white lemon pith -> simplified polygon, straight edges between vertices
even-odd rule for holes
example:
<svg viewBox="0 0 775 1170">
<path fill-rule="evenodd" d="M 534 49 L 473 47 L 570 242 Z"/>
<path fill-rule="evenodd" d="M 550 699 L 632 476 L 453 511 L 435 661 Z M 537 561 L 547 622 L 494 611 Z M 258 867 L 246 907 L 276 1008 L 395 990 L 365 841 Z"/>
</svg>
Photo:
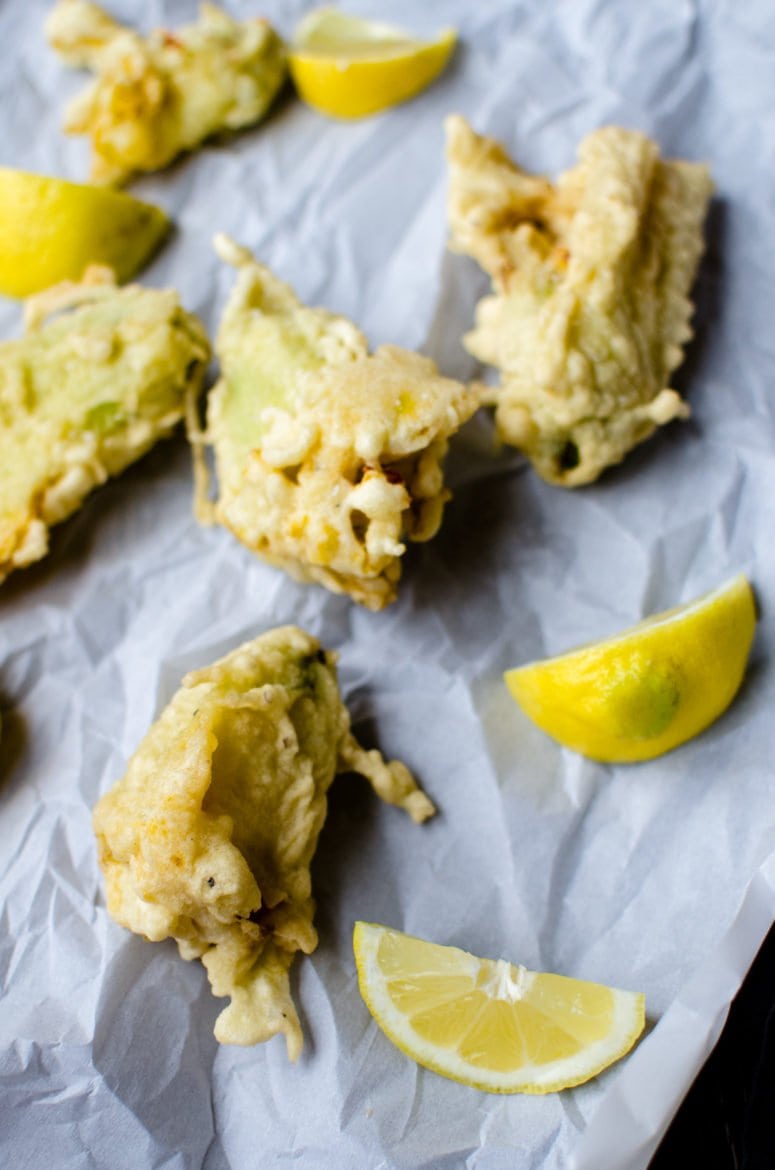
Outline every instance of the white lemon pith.
<svg viewBox="0 0 775 1170">
<path fill-rule="evenodd" d="M 0 168 L 0 293 L 15 297 L 25 297 L 66 279 L 79 280 L 89 264 L 101 264 L 112 268 L 121 283 L 136 273 L 151 256 L 168 232 L 171 224 L 162 209 L 121 192 L 6 168 Z"/>
<path fill-rule="evenodd" d="M 308 104 L 322 112 L 336 117 L 355 118 L 372 114 L 409 99 L 428 86 L 441 73 L 452 53 L 457 40 L 453 29 L 444 29 L 435 40 L 427 42 L 417 40 L 403 30 L 386 24 L 347 16 L 333 9 L 324 8 L 311 13 L 298 25 L 290 55 L 290 70 L 299 94 Z"/>
<path fill-rule="evenodd" d="M 557 975 L 531 971 L 503 960 L 481 959 L 458 948 L 434 944 L 376 924 L 356 922 L 353 941 L 360 991 L 373 1017 L 388 1038 L 416 1062 L 444 1076 L 488 1092 L 545 1094 L 585 1082 L 627 1053 L 642 1031 L 646 1020 L 644 995 Z"/>
<path fill-rule="evenodd" d="M 654 758 L 693 738 L 719 717 L 730 704 L 742 681 L 754 634 L 756 613 L 751 586 L 742 574 L 725 585 L 685 605 L 654 616 L 612 638 L 579 648 L 566 654 L 508 671 L 504 677 L 511 693 L 523 710 L 543 731 L 568 748 L 601 762 L 631 762 Z"/>
</svg>

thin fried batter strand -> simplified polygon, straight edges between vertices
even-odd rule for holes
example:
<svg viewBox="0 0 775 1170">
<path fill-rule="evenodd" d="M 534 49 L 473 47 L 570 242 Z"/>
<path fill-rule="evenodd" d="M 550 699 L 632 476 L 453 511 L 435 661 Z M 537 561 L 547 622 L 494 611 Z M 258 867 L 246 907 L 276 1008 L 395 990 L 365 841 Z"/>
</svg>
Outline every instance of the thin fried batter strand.
<svg viewBox="0 0 775 1170">
<path fill-rule="evenodd" d="M 309 868 L 327 811 L 326 792 L 338 772 L 359 772 L 383 799 L 406 810 L 416 823 L 427 819 L 435 810 L 403 765 L 362 749 L 350 732 L 350 718 L 338 692 L 334 655 L 323 651 L 315 639 L 296 627 L 282 627 L 246 643 L 210 667 L 190 673 L 131 760 L 125 777 L 96 805 L 94 819 L 110 914 L 121 924 L 151 940 L 174 937 L 184 958 L 202 958 L 215 995 L 232 999 L 216 1020 L 215 1035 L 221 1042 L 250 1045 L 284 1033 L 290 1059 L 295 1060 L 302 1049 L 302 1030 L 290 995 L 288 972 L 296 951 L 312 952 L 317 944 Z"/>
<path fill-rule="evenodd" d="M 702 225 L 713 184 L 703 165 L 660 160 L 657 145 L 641 133 L 610 127 L 591 133 L 579 146 L 579 164 L 552 185 L 547 179 L 520 171 L 496 141 L 479 136 L 457 115 L 447 120 L 451 248 L 473 256 L 492 277 L 495 293 L 478 304 L 475 329 L 463 340 L 472 355 L 499 368 L 502 381 L 493 394 L 500 437 L 526 452 L 539 474 L 552 483 L 570 486 L 591 482 L 661 425 L 690 411 L 668 380 L 683 358 L 682 348 L 692 335 L 689 323 L 693 307 L 688 295 L 702 250 Z"/>
<path fill-rule="evenodd" d="M 48 528 L 73 513 L 93 488 L 138 459 L 182 420 L 187 401 L 198 397 L 211 348 L 199 319 L 182 309 L 176 291 L 147 289 L 134 284 L 117 290 L 111 269 L 91 267 L 81 283 L 65 282 L 27 300 L 25 315 L 27 334 L 19 340 L 0 343 L 0 582 L 13 570 L 39 560 L 48 550 Z"/>
<path fill-rule="evenodd" d="M 91 179 L 99 183 L 123 184 L 134 172 L 153 171 L 168 165 L 179 153 L 194 149 L 212 135 L 253 125 L 265 115 L 287 74 L 286 54 L 282 41 L 265 20 L 236 21 L 213 4 L 202 4 L 198 22 L 173 31 L 158 29 L 145 38 L 115 21 L 91 0 L 58 0 L 45 25 L 49 42 L 69 65 L 88 68 L 97 75 L 92 84 L 68 106 L 65 124 L 67 133 L 91 135 L 93 151 Z"/>
<path fill-rule="evenodd" d="M 318 308 L 309 308 L 246 251 L 221 236 L 217 245 L 222 258 L 239 268 L 239 278 L 226 309 L 216 344 L 223 376 L 210 395 L 206 436 L 190 430 L 195 445 L 214 445 L 220 493 L 214 509 L 208 503 L 200 459 L 199 517 L 222 521 L 251 549 L 301 580 L 315 581 L 377 610 L 395 598 L 406 541 L 427 541 L 437 532 L 449 493 L 444 487 L 442 465 L 448 439 L 479 406 L 477 393 L 439 374 L 432 360 L 390 345 L 369 354 L 366 340 L 351 322 Z"/>
</svg>

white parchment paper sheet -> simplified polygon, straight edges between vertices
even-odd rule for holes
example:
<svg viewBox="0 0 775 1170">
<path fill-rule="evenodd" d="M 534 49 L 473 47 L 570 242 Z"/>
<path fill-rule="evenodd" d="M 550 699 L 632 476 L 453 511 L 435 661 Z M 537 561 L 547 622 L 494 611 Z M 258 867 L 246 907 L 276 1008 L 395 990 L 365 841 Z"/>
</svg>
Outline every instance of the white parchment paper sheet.
<svg viewBox="0 0 775 1170">
<path fill-rule="evenodd" d="M 569 494 L 543 485 L 514 453 L 492 453 L 489 420 L 477 418 L 456 441 L 449 465 L 455 495 L 438 538 L 408 555 L 400 601 L 377 616 L 261 565 L 224 530 L 200 530 L 191 517 L 191 473 L 184 439 L 171 441 L 102 491 L 55 534 L 50 558 L 7 582 L 0 593 L 0 687 L 5 724 L 0 750 L 0 1077 L 0 1162 L 18 1167 L 191 1170 L 302 1165 L 317 1170 L 642 1167 L 721 1024 L 726 1006 L 772 916 L 773 805 L 771 759 L 775 488 L 772 274 L 775 269 L 775 32 L 767 3 L 601 0 L 353 1 L 349 9 L 427 31 L 454 23 L 463 41 L 451 70 L 420 99 L 377 118 L 346 125 L 325 120 L 288 97 L 263 126 L 134 185 L 173 213 L 179 230 L 145 279 L 175 285 L 213 331 L 233 276 L 217 266 L 209 239 L 220 228 L 251 247 L 307 300 L 351 315 L 376 342 L 423 348 L 453 377 L 477 372 L 459 343 L 487 281 L 472 262 L 446 254 L 441 119 L 455 110 L 502 140 L 523 164 L 552 173 L 571 165 L 582 134 L 612 121 L 653 134 L 668 155 L 709 160 L 717 186 L 698 291 L 697 336 L 676 382 L 688 394 L 694 417 L 656 437 L 595 486 Z M 90 827 L 90 807 L 115 779 L 184 671 L 267 627 L 292 620 L 341 650 L 341 680 L 360 736 L 411 765 L 442 811 L 420 828 L 349 778 L 335 786 L 314 872 L 321 945 L 293 969 L 307 1045 L 298 1065 L 289 1066 L 281 1039 L 247 1051 L 217 1046 L 211 1032 L 218 1009 L 199 965 L 182 962 L 173 944 L 148 945 L 108 920 Z M 349 936 L 358 916 L 472 950 L 646 992 L 651 1032 L 630 1059 L 584 1088 L 549 1098 L 489 1097 L 417 1069 L 377 1031 L 358 995 Z M 714 586 L 741 570 L 755 582 L 762 613 L 748 679 L 730 711 L 701 738 L 644 766 L 599 767 L 561 750 L 522 718 L 501 683 L 502 669 L 601 636 Z M 85 178 L 87 147 L 58 132 L 63 103 L 84 81 L 60 68 L 43 43 L 44 0 L 0 0 L 0 163 Z M 145 25 L 191 19 L 194 4 L 119 2 L 112 10 Z M 288 36 L 307 4 L 268 0 L 261 9 Z M 1 336 L 16 334 L 19 309 L 0 303 Z M 255 16 L 257 5 L 230 0 L 234 14 Z"/>
</svg>

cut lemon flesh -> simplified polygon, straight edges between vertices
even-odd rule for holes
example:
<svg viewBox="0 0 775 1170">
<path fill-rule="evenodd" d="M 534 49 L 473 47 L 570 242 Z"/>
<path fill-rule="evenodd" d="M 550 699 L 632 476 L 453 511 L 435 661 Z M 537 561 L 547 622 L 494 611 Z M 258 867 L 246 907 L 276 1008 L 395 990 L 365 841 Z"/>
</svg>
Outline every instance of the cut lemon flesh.
<svg viewBox="0 0 775 1170">
<path fill-rule="evenodd" d="M 549 1093 L 585 1082 L 626 1054 L 641 1033 L 645 1022 L 644 995 L 553 974 L 533 972 L 502 960 L 481 959 L 457 948 L 430 943 L 381 925 L 356 922 L 353 941 L 360 991 L 373 1017 L 391 1041 L 415 1061 L 440 1074 L 479 1089 L 499 1093 Z"/>
<path fill-rule="evenodd" d="M 320 111 L 337 117 L 354 118 L 372 114 L 411 98 L 429 85 L 440 73 L 450 58 L 456 42 L 455 30 L 445 29 L 431 42 L 416 40 L 403 30 L 390 25 L 348 16 L 334 9 L 324 8 L 311 12 L 298 26 L 289 58 L 291 73 L 300 96 L 310 105 Z"/>
<path fill-rule="evenodd" d="M 129 280 L 150 257 L 170 229 L 169 219 L 161 209 L 122 192 L 6 168 L 0 168 L 0 293 L 16 297 L 25 297 L 66 279 L 79 280 L 88 264 L 105 264 L 114 270 L 119 281 Z"/>
<path fill-rule="evenodd" d="M 723 586 L 690 603 L 652 617 L 610 639 L 584 646 L 559 657 L 540 661 L 506 672 L 504 677 L 510 691 L 525 713 L 546 733 L 565 746 L 597 761 L 628 762 L 654 758 L 689 740 L 710 725 L 728 707 L 741 684 L 754 635 L 756 612 L 752 590 L 744 575 L 739 575 Z"/>
</svg>

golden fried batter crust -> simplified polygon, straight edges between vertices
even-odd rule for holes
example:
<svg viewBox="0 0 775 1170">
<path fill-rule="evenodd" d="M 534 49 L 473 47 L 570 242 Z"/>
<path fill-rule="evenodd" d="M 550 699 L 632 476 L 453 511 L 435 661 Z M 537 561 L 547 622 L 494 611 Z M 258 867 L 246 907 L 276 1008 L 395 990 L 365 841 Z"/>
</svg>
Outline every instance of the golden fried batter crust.
<svg viewBox="0 0 775 1170">
<path fill-rule="evenodd" d="M 49 42 L 68 64 L 94 71 L 96 78 L 67 108 L 65 126 L 67 133 L 90 135 L 93 149 L 91 180 L 98 183 L 122 184 L 136 172 L 153 171 L 166 166 L 181 152 L 192 150 L 212 135 L 252 125 L 265 115 L 287 74 L 286 53 L 282 42 L 266 21 L 258 19 L 238 22 L 212 3 L 202 4 L 198 22 L 173 31 L 158 29 L 144 37 L 117 22 L 90 0 L 58 0 L 45 25 Z"/>
<path fill-rule="evenodd" d="M 522 449 L 545 480 L 568 487 L 591 482 L 662 424 L 689 414 L 687 405 L 669 385 L 670 375 L 682 361 L 682 346 L 691 338 L 689 292 L 703 247 L 701 229 L 712 187 L 706 167 L 695 163 L 661 161 L 656 144 L 641 133 L 608 126 L 589 135 L 580 144 L 578 165 L 553 183 L 520 170 L 496 141 L 478 135 L 457 115 L 447 121 L 450 247 L 473 256 L 492 278 L 495 294 L 479 302 L 475 328 L 463 341 L 472 354 L 500 369 L 500 386 L 492 393 L 500 438 Z"/>
<path fill-rule="evenodd" d="M 318 641 L 296 627 L 281 627 L 244 644 L 213 665 L 190 673 L 131 759 L 125 777 L 95 806 L 94 823 L 106 885 L 109 912 L 119 923 L 153 941 L 174 937 L 184 958 L 202 958 L 215 995 L 231 997 L 216 1023 L 215 1034 L 221 1042 L 250 1045 L 284 1033 L 289 1057 L 295 1061 L 302 1048 L 302 1032 L 289 990 L 288 971 L 296 951 L 311 952 L 317 946 L 309 868 L 327 810 L 326 792 L 338 772 L 358 772 L 367 778 L 381 798 L 406 810 L 416 823 L 425 820 L 435 809 L 403 765 L 361 748 L 350 732 L 350 719 L 338 691 L 334 655 L 322 650 Z"/>
<path fill-rule="evenodd" d="M 444 486 L 442 464 L 448 440 L 480 404 L 476 392 L 440 375 L 431 359 L 388 345 L 370 355 L 365 337 L 348 320 L 300 303 L 290 288 L 225 237 L 218 238 L 221 257 L 238 267 L 239 277 L 224 314 L 216 344 L 223 375 L 209 397 L 207 432 L 202 436 L 193 421 L 189 431 L 195 446 L 214 445 L 220 494 L 213 510 L 208 504 L 200 459 L 198 515 L 224 523 L 252 550 L 302 580 L 318 582 L 375 610 L 394 599 L 407 541 L 427 541 L 437 532 L 449 493 Z"/>
<path fill-rule="evenodd" d="M 75 512 L 92 489 L 139 458 L 181 421 L 188 400 L 198 397 L 211 348 L 199 319 L 182 309 L 176 292 L 130 285 L 117 290 L 111 269 L 91 267 L 80 283 L 64 282 L 28 300 L 25 307 L 26 335 L 18 340 L 0 343 L 0 582 L 12 571 L 42 558 L 48 550 L 48 528 Z"/>
</svg>

